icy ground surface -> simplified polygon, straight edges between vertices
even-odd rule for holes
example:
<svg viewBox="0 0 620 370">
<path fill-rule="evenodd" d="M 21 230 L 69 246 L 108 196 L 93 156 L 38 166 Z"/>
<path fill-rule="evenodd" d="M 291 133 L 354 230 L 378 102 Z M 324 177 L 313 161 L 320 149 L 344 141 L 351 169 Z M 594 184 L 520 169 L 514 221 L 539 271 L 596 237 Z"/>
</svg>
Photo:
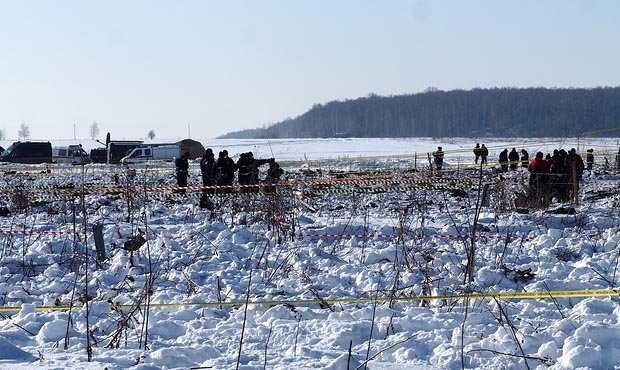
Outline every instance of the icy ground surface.
<svg viewBox="0 0 620 370">
<path fill-rule="evenodd" d="M 246 194 L 235 188 L 230 196 L 213 198 L 218 208 L 212 211 L 198 207 L 198 191 L 190 190 L 184 197 L 160 187 L 174 185 L 170 164 L 160 163 L 132 170 L 95 164 L 84 167 L 2 166 L 1 200 L 10 214 L 0 217 L 0 368 L 160 369 L 164 368 L 319 369 L 390 369 L 607 369 L 620 368 L 620 300 L 618 294 L 588 297 L 556 298 L 554 292 L 616 288 L 620 282 L 620 175 L 613 167 L 617 140 L 581 142 L 563 140 L 513 143 L 507 141 L 490 145 L 549 151 L 556 147 L 593 147 L 597 155 L 594 172 L 583 177 L 578 204 L 554 204 L 548 209 L 515 209 L 512 201 L 528 181 L 524 169 L 499 176 L 492 165 L 484 169 L 482 183 L 490 183 L 488 205 L 479 206 L 473 267 L 468 268 L 467 258 L 478 202 L 480 173 L 466 167 L 472 160 L 468 143 L 443 142 L 447 170 L 439 177 L 430 177 L 422 160 L 414 164 L 411 157 L 386 158 L 382 155 L 407 155 L 398 139 L 384 139 L 380 157 L 369 156 L 363 140 L 321 140 L 308 147 L 321 155 L 321 161 L 286 158 L 287 184 L 274 193 Z M 259 149 L 263 157 L 284 152 L 290 143 L 240 142 L 233 153 Z M 468 293 L 486 294 L 505 292 L 548 292 L 543 299 L 465 298 Z M 102 223 L 106 258 L 98 262 L 91 225 Z M 147 241 L 131 253 L 124 244 L 139 234 Z M 190 185 L 200 185 L 198 165 L 192 162 Z M 434 150 L 438 141 L 406 143 L 427 150 Z M 343 142 L 360 148 L 344 156 L 337 150 Z M 574 207 L 575 213 L 548 212 Z"/>
</svg>

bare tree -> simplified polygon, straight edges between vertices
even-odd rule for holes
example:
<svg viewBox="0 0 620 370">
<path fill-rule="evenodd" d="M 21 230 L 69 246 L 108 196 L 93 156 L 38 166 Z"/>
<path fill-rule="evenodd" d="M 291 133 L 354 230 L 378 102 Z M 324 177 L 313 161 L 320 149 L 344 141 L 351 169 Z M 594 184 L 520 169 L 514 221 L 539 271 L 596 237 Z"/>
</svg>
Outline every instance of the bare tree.
<svg viewBox="0 0 620 370">
<path fill-rule="evenodd" d="M 28 125 L 23 122 L 22 122 L 19 129 L 18 134 L 18 138 L 19 140 L 23 139 L 25 140 L 29 138 L 30 136 L 30 130 Z"/>
<path fill-rule="evenodd" d="M 94 139 L 99 135 L 100 131 L 97 122 L 93 122 L 90 126 L 90 136 L 92 140 L 96 140 Z"/>
<path fill-rule="evenodd" d="M 6 136 L 5 130 L 3 129 L 4 128 L 0 129 L 0 140 L 5 140 Z"/>
<path fill-rule="evenodd" d="M 156 135 L 154 131 L 155 130 L 150 130 L 147 135 L 147 137 L 151 140 L 153 140 L 154 139 Z"/>
</svg>

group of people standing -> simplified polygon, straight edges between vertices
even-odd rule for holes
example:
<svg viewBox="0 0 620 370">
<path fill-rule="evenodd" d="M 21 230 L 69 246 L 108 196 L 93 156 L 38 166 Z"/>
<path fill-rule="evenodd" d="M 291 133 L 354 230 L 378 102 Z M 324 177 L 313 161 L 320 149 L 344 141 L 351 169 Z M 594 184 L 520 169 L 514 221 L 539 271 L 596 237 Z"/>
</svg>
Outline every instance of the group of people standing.
<svg viewBox="0 0 620 370">
<path fill-rule="evenodd" d="M 560 202 L 567 202 L 573 197 L 585 170 L 592 171 L 594 163 L 594 149 L 587 149 L 585 164 L 583 159 L 574 148 L 567 151 L 563 149 L 555 149 L 552 156 L 548 152 L 546 156 L 541 152 L 537 152 L 535 158 L 530 162 L 529 153 L 524 148 L 518 152 L 515 147 L 511 151 L 505 149 L 500 152 L 498 158 L 501 172 L 516 171 L 519 167 L 526 168 L 530 173 L 528 195 L 531 205 L 548 205 L 554 198 Z M 473 150 L 475 163 L 486 164 L 489 152 L 487 147 L 483 144 L 476 143 Z M 435 167 L 438 171 L 442 170 L 444 153 L 442 146 L 432 153 Z M 620 149 L 617 156 L 617 167 L 620 168 Z"/>
<path fill-rule="evenodd" d="M 479 158 L 481 160 L 481 164 L 486 164 L 488 155 L 489 154 L 488 149 L 483 143 L 481 147 L 479 143 L 476 143 L 476 145 L 473 150 L 473 151 L 475 158 L 475 164 L 479 164 L 478 163 Z"/>
<path fill-rule="evenodd" d="M 537 152 L 536 156 L 533 161 L 529 164 L 528 169 L 530 173 L 528 194 L 528 198 L 533 205 L 543 206 L 548 205 L 554 197 L 560 202 L 565 202 L 570 200 L 574 196 L 578 183 L 584 172 L 585 166 L 582 158 L 573 147 L 569 152 L 563 149 L 555 149 L 552 155 L 548 154 L 544 157 L 542 152 Z M 592 169 L 593 159 L 593 154 L 587 160 L 589 169 Z M 588 154 L 592 154 L 594 150 L 588 150 Z"/>
<path fill-rule="evenodd" d="M 238 182 L 241 186 L 241 192 L 257 192 L 259 181 L 259 167 L 265 164 L 269 163 L 269 167 L 265 181 L 267 184 L 267 190 L 273 190 L 273 186 L 279 181 L 284 172 L 274 158 L 264 159 L 255 159 L 252 152 L 241 153 L 239 158 L 236 162 L 228 156 L 228 150 L 221 150 L 216 161 L 212 148 L 207 148 L 205 153 L 200 160 L 200 167 L 203 186 L 208 187 L 202 190 L 203 196 L 201 197 L 200 206 L 204 208 L 213 208 L 213 203 L 209 200 L 209 196 L 217 193 L 230 193 L 235 179 L 235 173 L 238 172 Z M 182 188 L 187 187 L 189 164 L 189 160 L 190 154 L 187 152 L 175 160 L 175 170 L 178 187 Z M 184 193 L 185 189 L 178 189 L 177 192 Z"/>
<path fill-rule="evenodd" d="M 520 163 L 522 167 L 528 168 L 529 162 L 529 153 L 525 149 L 521 149 L 521 154 L 518 153 L 514 147 L 509 153 L 508 149 L 504 149 L 499 155 L 500 168 L 502 172 L 507 172 L 509 168 L 513 171 L 516 171 Z"/>
</svg>

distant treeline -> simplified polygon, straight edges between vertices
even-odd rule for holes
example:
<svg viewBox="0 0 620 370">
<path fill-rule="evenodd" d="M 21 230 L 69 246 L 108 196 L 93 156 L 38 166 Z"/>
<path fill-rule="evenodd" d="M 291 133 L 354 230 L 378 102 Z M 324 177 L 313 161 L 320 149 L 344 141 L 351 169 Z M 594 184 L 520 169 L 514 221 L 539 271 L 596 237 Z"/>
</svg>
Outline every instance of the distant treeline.
<svg viewBox="0 0 620 370">
<path fill-rule="evenodd" d="M 374 94 L 353 100 L 335 101 L 316 105 L 302 115 L 262 128 L 239 131 L 226 134 L 221 138 L 293 138 L 350 137 L 539 137 L 547 136 L 560 137 L 588 135 L 593 136 L 616 136 L 620 134 L 620 87 L 604 87 L 600 88 L 501 88 L 443 91 L 432 89 L 417 94 L 390 96 L 379 96 Z"/>
</svg>

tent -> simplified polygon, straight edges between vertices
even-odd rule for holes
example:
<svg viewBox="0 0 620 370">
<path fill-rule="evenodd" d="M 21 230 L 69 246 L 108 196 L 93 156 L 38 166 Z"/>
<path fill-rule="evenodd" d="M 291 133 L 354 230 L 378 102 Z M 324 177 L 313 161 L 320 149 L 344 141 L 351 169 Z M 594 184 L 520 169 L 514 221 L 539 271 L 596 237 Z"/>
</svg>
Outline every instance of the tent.
<svg viewBox="0 0 620 370">
<path fill-rule="evenodd" d="M 185 139 L 175 143 L 180 146 L 181 152 L 182 154 L 186 152 L 190 152 L 190 159 L 195 159 L 200 158 L 204 155 L 206 151 L 204 147 L 200 142 L 190 139 Z"/>
</svg>

